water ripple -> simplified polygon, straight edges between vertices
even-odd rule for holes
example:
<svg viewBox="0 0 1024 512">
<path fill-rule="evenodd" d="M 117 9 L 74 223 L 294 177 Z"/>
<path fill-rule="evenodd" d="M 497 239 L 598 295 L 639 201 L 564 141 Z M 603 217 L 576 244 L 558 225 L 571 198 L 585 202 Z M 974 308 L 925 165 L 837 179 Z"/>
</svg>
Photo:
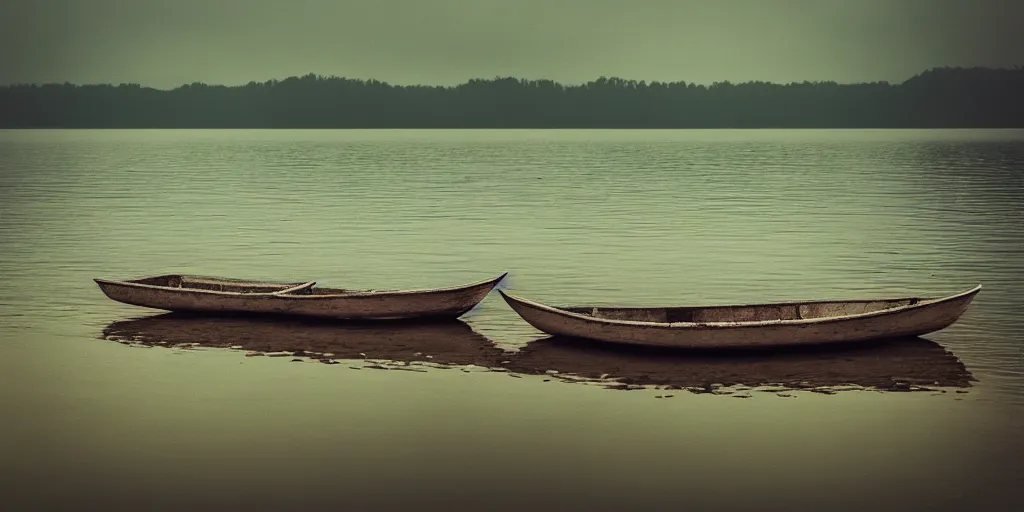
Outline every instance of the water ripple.
<svg viewBox="0 0 1024 512">
<path fill-rule="evenodd" d="M 668 304 L 948 293 L 982 283 L 986 288 L 961 323 L 933 337 L 961 357 L 982 385 L 1024 402 L 1020 303 L 1024 297 L 1024 132 L 1016 131 L 486 131 L 182 131 L 29 131 L 0 133 L 0 216 L 2 333 L 26 329 L 62 333 L 104 323 L 135 310 L 105 301 L 90 279 L 177 271 L 271 279 L 318 279 L 325 285 L 383 288 L 451 285 L 512 270 L 511 289 L 554 303 L 625 303 Z M 525 343 L 539 335 L 501 304 L 490 299 L 469 321 L 500 343 Z"/>
</svg>

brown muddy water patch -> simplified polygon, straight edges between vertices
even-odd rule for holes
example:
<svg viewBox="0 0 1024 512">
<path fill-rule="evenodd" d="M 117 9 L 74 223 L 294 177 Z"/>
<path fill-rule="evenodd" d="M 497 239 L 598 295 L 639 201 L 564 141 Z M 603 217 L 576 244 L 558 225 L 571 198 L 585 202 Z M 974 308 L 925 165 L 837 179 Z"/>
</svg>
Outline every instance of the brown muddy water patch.
<svg viewBox="0 0 1024 512">
<path fill-rule="evenodd" d="M 462 321 L 423 323 L 354 324 L 310 320 L 196 316 L 170 313 L 111 323 L 103 330 L 102 338 L 135 347 L 218 348 L 245 351 L 246 356 L 265 356 L 343 365 L 354 370 L 368 369 L 426 371 L 430 368 L 506 372 L 512 377 L 542 376 L 547 380 L 589 384 L 620 390 L 655 389 L 667 390 L 657 398 L 671 398 L 673 390 L 750 398 L 752 392 L 772 392 L 790 398 L 790 391 L 802 390 L 828 394 L 849 390 L 945 392 L 953 387 L 960 394 L 976 380 L 957 357 L 937 343 L 920 337 L 862 344 L 763 350 L 701 351 L 622 346 L 561 337 L 547 337 L 524 344 L 516 351 L 506 351 Z"/>
</svg>

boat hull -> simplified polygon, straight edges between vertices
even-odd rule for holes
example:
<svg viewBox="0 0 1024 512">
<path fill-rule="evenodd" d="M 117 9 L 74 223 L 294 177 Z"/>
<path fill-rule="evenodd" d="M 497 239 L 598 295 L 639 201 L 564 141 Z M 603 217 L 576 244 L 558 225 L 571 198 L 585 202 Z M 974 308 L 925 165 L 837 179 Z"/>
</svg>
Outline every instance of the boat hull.
<svg viewBox="0 0 1024 512">
<path fill-rule="evenodd" d="M 345 320 L 452 319 L 463 315 L 475 307 L 503 279 L 504 275 L 496 279 L 450 288 L 409 291 L 377 291 L 330 294 L 316 293 L 239 293 L 164 287 L 119 281 L 95 280 L 103 292 L 110 299 L 126 304 L 168 311 L 214 314 L 247 314 L 297 316 Z"/>
<path fill-rule="evenodd" d="M 549 334 L 617 343 L 654 346 L 688 348 L 725 348 L 766 347 L 856 342 L 919 336 L 943 329 L 954 323 L 966 310 L 981 287 L 946 298 L 917 301 L 912 304 L 880 311 L 834 317 L 788 320 L 737 322 L 684 322 L 672 323 L 629 321 L 597 318 L 560 309 L 499 292 L 516 313 L 536 329 Z"/>
</svg>

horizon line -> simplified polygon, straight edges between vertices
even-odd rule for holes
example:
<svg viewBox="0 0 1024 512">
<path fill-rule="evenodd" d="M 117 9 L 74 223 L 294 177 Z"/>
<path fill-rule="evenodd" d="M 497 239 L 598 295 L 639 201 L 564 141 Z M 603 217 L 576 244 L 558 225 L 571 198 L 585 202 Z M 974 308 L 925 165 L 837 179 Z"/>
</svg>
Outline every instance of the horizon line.
<svg viewBox="0 0 1024 512">
<path fill-rule="evenodd" d="M 77 83 L 68 81 L 58 82 L 15 82 L 0 84 L 0 88 L 58 86 L 94 87 L 103 86 L 132 86 L 159 91 L 169 91 L 199 85 L 214 87 L 236 88 L 259 84 L 279 83 L 294 79 L 313 78 L 320 80 L 333 80 L 372 83 L 393 87 L 454 88 L 476 82 L 491 82 L 503 80 L 513 80 L 521 82 L 548 83 L 565 87 L 576 87 L 595 83 L 605 80 L 650 85 L 654 84 L 669 85 L 677 85 L 681 84 L 707 87 L 722 84 L 740 85 L 755 84 L 780 86 L 810 84 L 858 85 L 898 85 L 930 72 L 943 71 L 1024 71 L 1024 64 L 1018 64 L 1011 67 L 977 66 L 934 66 L 919 72 L 900 82 L 881 80 L 850 82 L 838 82 L 824 79 L 777 82 L 754 79 L 742 81 L 723 80 L 710 82 L 694 82 L 681 79 L 674 81 L 653 80 L 649 81 L 612 75 L 601 75 L 596 78 L 580 82 L 560 81 L 548 78 L 528 78 L 509 75 L 496 75 L 490 78 L 470 77 L 460 82 L 441 84 L 405 83 L 389 82 L 374 78 L 365 78 L 336 75 L 328 75 L 311 72 L 299 75 L 291 75 L 280 78 L 270 78 L 230 84 L 195 81 L 168 87 L 144 85 L 140 82 L 85 82 Z"/>
</svg>

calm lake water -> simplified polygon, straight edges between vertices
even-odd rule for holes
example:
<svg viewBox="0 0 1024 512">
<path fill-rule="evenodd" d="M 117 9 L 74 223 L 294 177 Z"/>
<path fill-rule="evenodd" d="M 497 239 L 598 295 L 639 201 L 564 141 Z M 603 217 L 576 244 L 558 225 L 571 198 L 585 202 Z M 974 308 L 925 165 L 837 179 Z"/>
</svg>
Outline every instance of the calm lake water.
<svg viewBox="0 0 1024 512">
<path fill-rule="evenodd" d="M 3 471 L 6 503 L 147 509 L 158 504 L 282 506 L 325 504 L 362 510 L 407 506 L 494 509 L 627 509 L 671 505 L 673 509 L 1008 510 L 1022 504 L 1024 417 L 1024 131 L 213 131 L 0 131 L 0 344 Z M 957 325 L 909 344 L 818 353 L 717 359 L 658 356 L 547 343 L 493 294 L 459 326 L 413 331 L 384 327 L 376 331 L 178 319 L 108 301 L 91 279 L 183 273 L 318 283 L 351 288 L 422 288 L 475 282 L 507 271 L 506 290 L 548 303 L 668 305 L 951 294 L 982 283 L 983 290 Z M 287 357 L 245 357 L 261 347 L 289 350 L 316 345 L 339 354 L 341 365 Z M 607 380 L 620 377 L 660 384 L 642 389 L 610 389 Z M 607 377 L 578 383 L 564 376 L 598 370 Z"/>
</svg>

